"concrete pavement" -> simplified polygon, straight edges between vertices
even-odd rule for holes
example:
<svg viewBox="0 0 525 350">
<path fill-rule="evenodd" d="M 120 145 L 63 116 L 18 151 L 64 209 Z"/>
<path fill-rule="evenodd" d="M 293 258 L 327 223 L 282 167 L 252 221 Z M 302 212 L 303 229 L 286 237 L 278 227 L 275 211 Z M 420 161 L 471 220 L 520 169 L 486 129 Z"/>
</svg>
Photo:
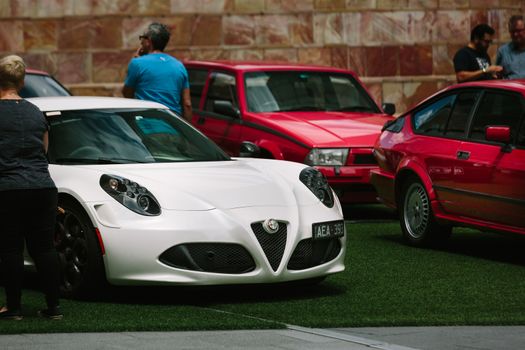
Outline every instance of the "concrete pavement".
<svg viewBox="0 0 525 350">
<path fill-rule="evenodd" d="M 174 332 L 141 332 L 32 334 L 0 335 L 0 350 L 87 349 L 186 349 L 190 350 L 217 349 L 249 349 L 332 350 L 369 350 L 373 349 L 396 350 L 426 349 L 431 350 L 464 349 L 489 350 L 525 349 L 525 326 L 513 326 L 475 327 L 468 326 L 452 327 L 399 327 L 316 329 L 292 326 L 287 329 L 279 330 L 220 331 Z"/>
</svg>

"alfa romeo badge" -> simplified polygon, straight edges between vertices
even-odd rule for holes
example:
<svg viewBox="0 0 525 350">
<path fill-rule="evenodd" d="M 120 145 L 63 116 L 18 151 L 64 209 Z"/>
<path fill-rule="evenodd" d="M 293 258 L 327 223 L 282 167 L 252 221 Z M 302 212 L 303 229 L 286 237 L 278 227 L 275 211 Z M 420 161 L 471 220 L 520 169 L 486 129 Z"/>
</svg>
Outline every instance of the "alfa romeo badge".
<svg viewBox="0 0 525 350">
<path fill-rule="evenodd" d="M 279 224 L 277 220 L 273 219 L 270 218 L 265 220 L 262 225 L 264 230 L 269 234 L 273 234 L 277 232 L 279 229 Z"/>
</svg>

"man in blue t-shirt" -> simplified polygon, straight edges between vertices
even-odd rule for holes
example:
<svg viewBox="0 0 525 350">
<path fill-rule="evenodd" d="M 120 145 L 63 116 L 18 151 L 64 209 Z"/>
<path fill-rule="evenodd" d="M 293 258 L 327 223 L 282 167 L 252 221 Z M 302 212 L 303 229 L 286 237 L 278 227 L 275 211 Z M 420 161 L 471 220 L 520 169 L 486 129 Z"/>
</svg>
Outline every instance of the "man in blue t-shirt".
<svg viewBox="0 0 525 350">
<path fill-rule="evenodd" d="M 166 25 L 159 23 L 152 23 L 148 27 L 146 32 L 140 36 L 140 46 L 135 55 L 128 65 L 128 70 L 122 91 L 124 97 L 130 98 L 134 98 L 162 103 L 178 114 L 184 117 L 187 121 L 191 121 L 192 115 L 192 109 L 190 95 L 188 75 L 184 65 L 177 59 L 163 52 L 170 38 L 170 33 Z"/>
</svg>

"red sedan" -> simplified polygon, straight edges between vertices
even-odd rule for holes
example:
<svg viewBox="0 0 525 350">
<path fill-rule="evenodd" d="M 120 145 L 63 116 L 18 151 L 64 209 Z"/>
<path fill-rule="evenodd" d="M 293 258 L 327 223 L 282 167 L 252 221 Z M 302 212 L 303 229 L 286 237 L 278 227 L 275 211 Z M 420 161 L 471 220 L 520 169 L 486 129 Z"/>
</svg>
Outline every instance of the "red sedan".
<svg viewBox="0 0 525 350">
<path fill-rule="evenodd" d="M 294 161 L 317 167 L 324 175 L 343 203 L 375 202 L 377 196 L 370 182 L 369 171 L 378 167 L 372 152 L 374 143 L 381 131 L 382 124 L 393 118 L 385 113 L 393 114 L 396 108 L 391 104 L 385 104 L 382 109 L 374 101 L 355 73 L 342 69 L 292 64 L 272 64 L 267 62 L 189 61 L 184 63 L 188 71 L 193 109 L 193 124 L 232 156 L 244 156 L 269 158 Z"/>
<path fill-rule="evenodd" d="M 428 98 L 394 121 L 386 124 L 382 133 L 375 146 L 374 153 L 380 168 L 371 172 L 371 181 L 385 204 L 398 209 L 403 235 L 411 245 L 426 246 L 442 241 L 450 235 L 452 226 L 464 225 L 484 230 L 525 234 L 525 81 L 511 81 L 507 80 L 466 83 L 449 87 Z"/>
<path fill-rule="evenodd" d="M 24 86 L 20 92 L 20 96 L 24 98 L 34 97 L 53 96 L 67 96 L 72 95 L 63 85 L 50 75 L 46 72 L 38 70 L 32 69 L 26 69 L 26 73 L 24 81 Z"/>
</svg>

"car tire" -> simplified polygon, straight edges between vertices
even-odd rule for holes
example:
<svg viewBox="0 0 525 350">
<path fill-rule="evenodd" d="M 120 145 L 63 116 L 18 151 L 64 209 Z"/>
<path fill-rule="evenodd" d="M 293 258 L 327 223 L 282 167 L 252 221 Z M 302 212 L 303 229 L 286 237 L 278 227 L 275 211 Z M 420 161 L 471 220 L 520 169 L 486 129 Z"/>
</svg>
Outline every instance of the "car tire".
<svg viewBox="0 0 525 350">
<path fill-rule="evenodd" d="M 439 245 L 443 243 L 450 237 L 452 230 L 452 226 L 442 225 L 436 222 L 434 216 L 428 194 L 422 182 L 417 177 L 412 177 L 403 183 L 401 193 L 399 211 L 399 215 L 402 232 L 405 239 L 410 245 L 420 247 L 429 247 Z"/>
<path fill-rule="evenodd" d="M 55 236 L 55 246 L 59 257 L 61 269 L 61 296 L 67 298 L 86 298 L 98 296 L 99 293 L 107 284 L 104 272 L 104 265 L 100 248 L 96 232 L 88 216 L 82 207 L 76 201 L 69 199 L 59 199 L 59 207 L 63 209 L 57 216 Z"/>
</svg>

